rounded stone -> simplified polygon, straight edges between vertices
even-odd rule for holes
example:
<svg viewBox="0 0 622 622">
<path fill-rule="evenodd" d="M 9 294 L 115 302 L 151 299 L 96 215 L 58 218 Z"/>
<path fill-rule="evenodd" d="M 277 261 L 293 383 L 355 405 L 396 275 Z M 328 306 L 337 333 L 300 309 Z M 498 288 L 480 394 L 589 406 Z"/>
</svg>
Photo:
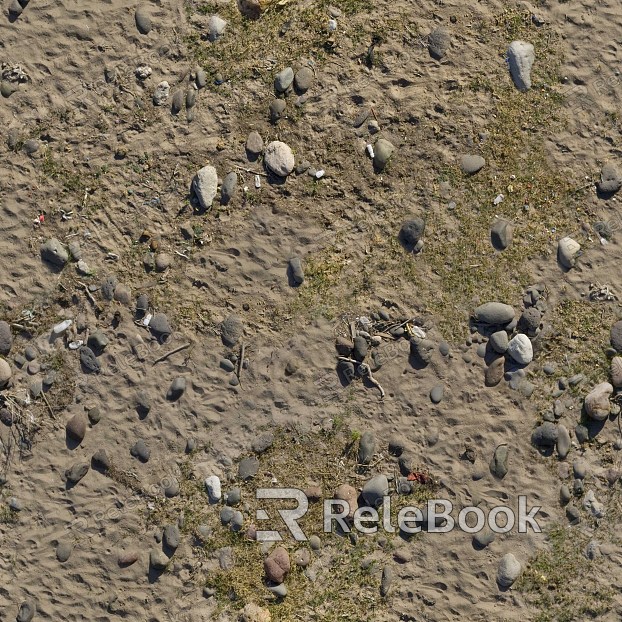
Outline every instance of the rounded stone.
<svg viewBox="0 0 622 622">
<path fill-rule="evenodd" d="M 500 560 L 497 573 L 497 583 L 503 588 L 508 588 L 519 578 L 521 571 L 521 564 L 512 553 L 508 553 Z"/>
<path fill-rule="evenodd" d="M 515 315 L 514 309 L 509 305 L 498 302 L 488 302 L 476 308 L 473 315 L 475 320 L 484 324 L 493 325 L 506 325 L 514 319 Z"/>
<path fill-rule="evenodd" d="M 586 414 L 592 419 L 601 421 L 607 419 L 611 411 L 611 404 L 609 399 L 613 391 L 613 387 L 609 382 L 605 382 L 598 385 L 585 397 L 584 406 Z"/>
<path fill-rule="evenodd" d="M 486 162 L 482 156 L 478 155 L 464 155 L 461 160 L 461 168 L 464 173 L 469 174 L 475 174 L 485 166 Z"/>
<path fill-rule="evenodd" d="M 513 360 L 522 365 L 528 365 L 533 359 L 533 349 L 531 341 L 527 335 L 522 334 L 518 334 L 509 342 L 507 352 L 508 354 Z"/>
<path fill-rule="evenodd" d="M 307 67 L 303 67 L 297 71 L 295 77 L 295 87 L 297 91 L 303 93 L 307 91 L 313 84 L 314 76 L 313 71 Z"/>
<path fill-rule="evenodd" d="M 285 92 L 291 85 L 294 80 L 294 72 L 291 67 L 287 67 L 281 71 L 275 76 L 274 84 L 275 92 L 280 93 Z"/>
<path fill-rule="evenodd" d="M 395 150 L 395 146 L 388 140 L 381 138 L 374 144 L 374 156 L 373 161 L 374 167 L 378 172 L 383 171 Z"/>
<path fill-rule="evenodd" d="M 12 371 L 10 366 L 8 362 L 4 359 L 0 359 L 0 388 L 6 387 L 11 379 L 12 375 Z"/>
<path fill-rule="evenodd" d="M 146 7 L 140 7 L 136 9 L 135 18 L 136 26 L 140 34 L 146 35 L 151 31 L 152 27 L 151 20 Z"/>
<path fill-rule="evenodd" d="M 264 161 L 268 169 L 276 175 L 282 177 L 286 177 L 294 171 L 295 163 L 295 157 L 290 147 L 286 144 L 280 141 L 272 141 L 267 145 L 264 156 Z"/>
</svg>

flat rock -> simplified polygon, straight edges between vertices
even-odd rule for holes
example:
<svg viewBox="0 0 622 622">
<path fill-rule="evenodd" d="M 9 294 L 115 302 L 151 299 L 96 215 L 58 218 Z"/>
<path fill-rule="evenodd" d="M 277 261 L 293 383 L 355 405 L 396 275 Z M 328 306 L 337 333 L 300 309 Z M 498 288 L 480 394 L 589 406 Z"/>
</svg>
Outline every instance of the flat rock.
<svg viewBox="0 0 622 622">
<path fill-rule="evenodd" d="M 271 172 L 280 177 L 286 177 L 294 171 L 295 163 L 294 155 L 290 147 L 286 144 L 280 141 L 272 141 L 266 147 L 264 155 L 264 161 L 267 167 Z"/>
<path fill-rule="evenodd" d="M 228 204 L 235 194 L 237 187 L 238 178 L 237 173 L 232 171 L 227 174 L 224 179 L 221 189 L 221 202 L 224 206 Z"/>
<path fill-rule="evenodd" d="M 35 603 L 31 601 L 25 601 L 21 603 L 16 619 L 16 622 L 31 622 L 36 614 L 37 609 Z"/>
<path fill-rule="evenodd" d="M 436 60 L 440 60 L 444 57 L 451 47 L 451 37 L 448 31 L 442 27 L 437 28 L 428 35 L 428 49 L 431 57 Z"/>
<path fill-rule="evenodd" d="M 398 239 L 403 246 L 409 250 L 413 250 L 414 248 L 421 239 L 425 230 L 425 222 L 420 218 L 414 218 L 403 223 L 398 234 Z"/>
<path fill-rule="evenodd" d="M 227 21 L 223 19 L 223 18 L 216 14 L 211 16 L 208 21 L 208 38 L 211 42 L 215 42 L 223 35 L 227 25 Z"/>
<path fill-rule="evenodd" d="M 98 373 L 101 369 L 101 365 L 92 349 L 86 346 L 81 346 L 79 352 L 80 350 L 80 361 L 82 365 L 83 370 L 87 373 Z"/>
<path fill-rule="evenodd" d="M 517 89 L 521 91 L 525 91 L 531 89 L 531 71 L 535 58 L 535 51 L 533 45 L 523 41 L 518 40 L 512 42 L 509 47 L 507 53 L 508 63 L 511 76 Z"/>
<path fill-rule="evenodd" d="M 464 155 L 461 159 L 461 168 L 464 173 L 472 175 L 476 173 L 484 167 L 486 163 L 485 159 L 479 155 Z"/>
<path fill-rule="evenodd" d="M 247 154 L 255 157 L 259 156 L 262 152 L 264 147 L 264 143 L 262 138 L 258 132 L 254 131 L 248 135 L 246 143 L 246 150 Z"/>
<path fill-rule="evenodd" d="M 359 441 L 358 456 L 358 463 L 361 464 L 366 465 L 370 463 L 375 452 L 376 446 L 376 442 L 374 434 L 370 431 L 365 431 L 362 435 Z"/>
<path fill-rule="evenodd" d="M 42 260 L 55 266 L 62 267 L 69 261 L 69 253 L 63 244 L 57 238 L 49 238 L 40 248 L 40 253 Z"/>
<path fill-rule="evenodd" d="M 257 474 L 259 467 L 259 461 L 256 457 L 253 456 L 242 459 L 240 462 L 238 468 L 238 477 L 244 481 L 253 478 Z"/>
<path fill-rule="evenodd" d="M 84 478 L 88 472 L 90 467 L 88 463 L 76 463 L 69 468 L 65 471 L 65 475 L 66 481 L 72 484 L 77 484 L 80 480 Z"/>
<path fill-rule="evenodd" d="M 514 309 L 509 305 L 498 302 L 488 302 L 476 308 L 473 315 L 476 321 L 484 324 L 496 326 L 497 325 L 505 325 L 512 321 L 515 317 Z"/>
<path fill-rule="evenodd" d="M 167 316 L 163 313 L 155 313 L 151 319 L 149 323 L 149 328 L 153 335 L 159 339 L 168 338 L 173 332 Z"/>
<path fill-rule="evenodd" d="M 218 177 L 216 169 L 212 166 L 205 166 L 197 172 L 193 180 L 193 189 L 202 209 L 207 210 L 211 209 L 213 201 L 217 193 L 218 185 Z"/>
</svg>

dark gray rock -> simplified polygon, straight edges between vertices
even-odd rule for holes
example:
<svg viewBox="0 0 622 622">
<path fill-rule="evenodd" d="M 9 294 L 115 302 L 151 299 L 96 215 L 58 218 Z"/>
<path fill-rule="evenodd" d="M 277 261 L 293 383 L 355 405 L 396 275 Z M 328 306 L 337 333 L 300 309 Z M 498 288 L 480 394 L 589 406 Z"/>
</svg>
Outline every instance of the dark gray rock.
<svg viewBox="0 0 622 622">
<path fill-rule="evenodd" d="M 598 193 L 604 195 L 610 195 L 619 191 L 622 186 L 622 179 L 616 167 L 610 164 L 603 165 L 601 172 L 601 180 L 597 185 Z"/>
<path fill-rule="evenodd" d="M 249 156 L 258 157 L 262 152 L 264 147 L 264 143 L 262 138 L 258 132 L 254 131 L 249 134 L 246 143 L 246 151 Z"/>
<path fill-rule="evenodd" d="M 304 93 L 313 85 L 314 77 L 314 73 L 309 67 L 303 67 L 297 71 L 295 75 L 294 82 L 295 89 L 300 93 Z"/>
<path fill-rule="evenodd" d="M 589 433 L 588 428 L 580 424 L 575 427 L 575 436 L 579 444 L 583 444 L 589 440 Z"/>
<path fill-rule="evenodd" d="M 237 187 L 238 178 L 236 172 L 229 172 L 225 177 L 222 184 L 221 189 L 221 202 L 224 206 L 228 204 L 235 194 Z"/>
<path fill-rule="evenodd" d="M 16 618 L 16 622 L 31 622 L 35 615 L 37 609 L 35 603 L 31 601 L 26 601 L 21 604 Z"/>
<path fill-rule="evenodd" d="M 503 354 L 507 351 L 509 342 L 507 332 L 503 330 L 504 331 L 498 331 L 492 334 L 490 338 L 490 344 L 493 350 L 499 354 Z"/>
<path fill-rule="evenodd" d="M 82 346 L 80 349 L 80 359 L 82 366 L 83 370 L 87 373 L 98 373 L 101 369 L 101 365 L 97 359 L 95 354 L 92 349 L 86 346 Z"/>
<path fill-rule="evenodd" d="M 339 360 L 337 364 L 337 371 L 339 375 L 346 384 L 350 384 L 354 380 L 355 376 L 355 371 L 354 364 L 348 361 Z"/>
<path fill-rule="evenodd" d="M 140 417 L 142 418 L 146 417 L 149 413 L 151 409 L 151 401 L 148 392 L 143 390 L 137 392 L 135 400 L 136 405 L 136 409 Z"/>
<path fill-rule="evenodd" d="M 152 27 L 151 20 L 146 7 L 140 7 L 136 9 L 135 16 L 135 20 L 136 26 L 140 34 L 146 35 L 151 31 Z"/>
<path fill-rule="evenodd" d="M 622 352 L 622 319 L 613 324 L 611 328 L 610 337 L 610 342 L 612 347 L 618 352 Z"/>
<path fill-rule="evenodd" d="M 285 111 L 286 107 L 286 102 L 281 99 L 274 99 L 270 104 L 269 109 L 269 113 L 270 121 L 275 122 L 281 119 Z"/>
<path fill-rule="evenodd" d="M 73 484 L 77 484 L 80 480 L 84 478 L 88 472 L 90 467 L 88 463 L 76 463 L 69 468 L 65 472 L 65 478 L 69 483 Z"/>
<path fill-rule="evenodd" d="M 506 325 L 514 319 L 515 315 L 514 309 L 510 306 L 506 304 L 497 302 L 488 302 L 476 308 L 473 315 L 476 321 L 485 324 L 494 326 L 499 325 Z"/>
<path fill-rule="evenodd" d="M 272 446 L 274 442 L 274 435 L 270 432 L 266 432 L 254 438 L 251 444 L 252 449 L 256 454 L 261 454 L 268 450 Z"/>
<path fill-rule="evenodd" d="M 507 444 L 503 444 L 498 446 L 495 450 L 493 457 L 489 466 L 491 474 L 500 479 L 504 478 L 508 471 L 507 465 L 509 449 Z"/>
<path fill-rule="evenodd" d="M 0 354 L 5 355 L 9 354 L 13 343 L 13 339 L 11 329 L 9 324 L 6 321 L 2 320 L 0 322 Z"/>
<path fill-rule="evenodd" d="M 501 251 L 506 249 L 511 245 L 513 237 L 513 225 L 508 220 L 500 218 L 495 221 L 491 229 L 491 242 L 494 248 Z"/>
<path fill-rule="evenodd" d="M 91 459 L 91 463 L 93 468 L 104 472 L 108 471 L 112 465 L 112 463 L 105 449 L 98 449 L 93 455 Z"/>
<path fill-rule="evenodd" d="M 388 481 L 385 475 L 379 474 L 367 481 L 362 490 L 362 495 L 366 503 L 373 507 L 377 507 L 382 504 L 384 496 L 388 495 L 389 487 Z"/>
<path fill-rule="evenodd" d="M 482 549 L 493 543 L 495 539 L 495 533 L 488 529 L 484 529 L 481 531 L 476 533 L 473 538 L 473 543 L 477 549 Z"/>
<path fill-rule="evenodd" d="M 304 272 L 303 268 L 302 261 L 299 257 L 293 257 L 289 262 L 289 268 L 291 276 L 292 281 L 295 286 L 300 286 L 304 281 Z"/>
<path fill-rule="evenodd" d="M 431 57 L 437 60 L 441 60 L 447 53 L 451 47 L 451 37 L 449 33 L 445 28 L 440 27 L 437 28 L 428 35 L 428 49 Z"/>
<path fill-rule="evenodd" d="M 69 253 L 62 243 L 57 238 L 51 238 L 41 245 L 40 252 L 42 260 L 57 267 L 63 267 L 69 260 Z"/>
<path fill-rule="evenodd" d="M 150 455 L 150 450 L 146 444 L 141 438 L 131 447 L 130 454 L 144 463 L 148 462 Z"/>
<path fill-rule="evenodd" d="M 245 481 L 252 478 L 257 474 L 259 467 L 259 461 L 256 457 L 252 456 L 243 459 L 239 464 L 238 470 L 238 474 L 239 478 Z"/>
<path fill-rule="evenodd" d="M 542 318 L 541 312 L 535 307 L 531 307 L 524 310 L 519 320 L 518 325 L 519 330 L 527 334 L 528 336 L 533 337 L 538 333 Z"/>
<path fill-rule="evenodd" d="M 403 246 L 408 250 L 413 250 L 422 237 L 425 229 L 425 222 L 420 218 L 416 218 L 407 221 L 403 224 L 398 235 L 398 239 Z"/>
<path fill-rule="evenodd" d="M 240 488 L 233 488 L 225 494 L 225 503 L 229 506 L 233 506 L 238 505 L 241 501 L 241 492 Z"/>
<path fill-rule="evenodd" d="M 546 422 L 535 428 L 532 434 L 531 441 L 535 446 L 544 448 L 555 447 L 558 437 L 558 429 L 556 425 L 550 422 Z"/>
<path fill-rule="evenodd" d="M 160 340 L 164 339 L 170 336 L 173 332 L 168 319 L 164 313 L 157 313 L 153 315 L 149 324 L 149 328 L 154 336 Z"/>
<path fill-rule="evenodd" d="M 433 352 L 435 348 L 435 344 L 430 340 L 417 337 L 412 337 L 410 340 L 410 352 L 412 357 L 421 364 L 426 365 L 431 361 Z"/>
<path fill-rule="evenodd" d="M 181 111 L 183 107 L 184 101 L 184 93 L 181 89 L 177 89 L 173 94 L 171 102 L 171 113 L 174 115 L 178 115 Z"/>
<path fill-rule="evenodd" d="M 365 431 L 362 435 L 359 441 L 358 458 L 358 464 L 366 465 L 370 463 L 373 457 L 376 447 L 376 443 L 374 435 L 371 431 Z"/>
<path fill-rule="evenodd" d="M 353 358 L 361 363 L 365 359 L 368 349 L 368 344 L 366 339 L 361 336 L 356 336 L 353 341 Z"/>
<path fill-rule="evenodd" d="M 174 379 L 171 384 L 167 392 L 166 398 L 170 401 L 176 401 L 180 399 L 186 389 L 186 378 L 181 376 Z"/>
<path fill-rule="evenodd" d="M 294 72 L 291 67 L 287 67 L 280 72 L 275 76 L 274 85 L 275 91 L 278 93 L 282 93 L 286 91 L 291 86 L 294 79 Z"/>
</svg>

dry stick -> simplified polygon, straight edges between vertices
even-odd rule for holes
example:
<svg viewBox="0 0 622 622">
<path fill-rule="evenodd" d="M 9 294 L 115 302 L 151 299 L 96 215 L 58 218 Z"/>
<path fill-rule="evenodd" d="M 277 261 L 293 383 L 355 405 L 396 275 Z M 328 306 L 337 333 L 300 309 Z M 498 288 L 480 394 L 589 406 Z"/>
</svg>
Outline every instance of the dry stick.
<svg viewBox="0 0 622 622">
<path fill-rule="evenodd" d="M 250 174 L 258 175 L 266 177 L 269 175 L 263 172 L 260 172 L 249 169 L 234 163 L 230 163 L 237 168 Z"/>
<path fill-rule="evenodd" d="M 383 388 L 379 382 L 373 377 L 371 370 L 367 364 L 360 362 L 348 357 L 342 356 L 338 356 L 338 360 L 343 361 L 349 362 L 356 365 L 365 365 L 368 370 L 366 374 L 361 374 L 368 378 L 371 383 L 379 389 L 381 398 L 382 400 L 385 396 L 385 392 Z"/>
<path fill-rule="evenodd" d="M 245 344 L 243 343 L 242 342 L 241 346 L 236 375 L 241 386 L 241 384 L 240 377 L 244 358 L 245 350 Z"/>
<path fill-rule="evenodd" d="M 98 308 L 97 303 L 88 289 L 88 287 L 85 283 L 78 281 L 78 284 L 82 286 L 88 298 L 92 304 L 95 308 Z"/>
<path fill-rule="evenodd" d="M 182 345 L 165 354 L 154 361 L 153 365 L 165 360 L 166 359 L 170 356 L 187 348 L 192 344 L 188 343 L 183 345 Z"/>
<path fill-rule="evenodd" d="M 55 415 L 53 410 L 44 392 L 42 390 L 41 394 L 52 417 L 53 418 L 55 419 Z"/>
</svg>

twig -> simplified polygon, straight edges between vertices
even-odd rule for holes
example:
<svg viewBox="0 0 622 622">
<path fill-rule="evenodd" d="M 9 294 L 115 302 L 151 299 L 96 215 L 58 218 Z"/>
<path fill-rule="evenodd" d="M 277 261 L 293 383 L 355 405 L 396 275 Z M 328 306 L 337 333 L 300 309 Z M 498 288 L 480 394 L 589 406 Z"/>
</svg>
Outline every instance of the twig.
<svg viewBox="0 0 622 622">
<path fill-rule="evenodd" d="M 237 168 L 250 174 L 259 175 L 266 177 L 268 177 L 268 174 L 262 172 L 258 172 L 233 163 L 230 163 Z"/>
<path fill-rule="evenodd" d="M 153 364 L 154 365 L 165 360 L 166 359 L 170 356 L 189 347 L 190 347 L 191 343 L 187 343 L 176 348 L 155 360 Z"/>
<path fill-rule="evenodd" d="M 179 251 L 175 250 L 175 253 L 179 255 L 180 256 L 184 257 L 185 259 L 189 259 L 189 257 L 185 254 Z"/>
<path fill-rule="evenodd" d="M 240 379 L 243 363 L 245 351 L 245 344 L 243 343 L 241 344 L 240 353 L 236 374 L 236 375 L 241 386 L 241 381 Z"/>
<path fill-rule="evenodd" d="M 45 402 L 48 409 L 53 419 L 54 418 L 55 419 L 56 418 L 53 410 L 46 396 L 44 391 L 41 392 L 42 397 Z"/>
<path fill-rule="evenodd" d="M 78 281 L 78 284 L 82 286 L 86 294 L 92 305 L 96 308 L 98 308 L 98 306 L 95 300 L 89 290 L 88 287 L 85 283 Z"/>
</svg>

